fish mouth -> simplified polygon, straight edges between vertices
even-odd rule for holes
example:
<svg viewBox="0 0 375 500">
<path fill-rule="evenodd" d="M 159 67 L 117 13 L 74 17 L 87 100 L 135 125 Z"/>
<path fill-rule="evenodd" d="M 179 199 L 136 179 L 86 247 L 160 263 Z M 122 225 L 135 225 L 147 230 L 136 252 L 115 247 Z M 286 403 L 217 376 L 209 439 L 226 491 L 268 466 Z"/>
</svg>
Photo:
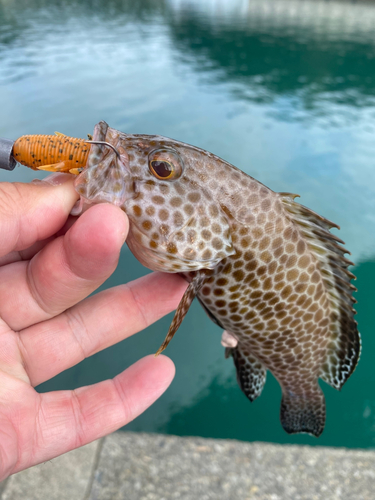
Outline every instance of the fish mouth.
<svg viewBox="0 0 375 500">
<path fill-rule="evenodd" d="M 119 207 L 123 207 L 131 199 L 137 195 L 134 180 L 131 175 L 129 165 L 129 157 L 125 150 L 118 151 L 118 154 L 110 148 L 102 145 L 92 144 L 87 167 L 77 178 L 75 182 L 75 187 L 78 193 L 89 203 L 100 203 L 107 202 Z"/>
</svg>

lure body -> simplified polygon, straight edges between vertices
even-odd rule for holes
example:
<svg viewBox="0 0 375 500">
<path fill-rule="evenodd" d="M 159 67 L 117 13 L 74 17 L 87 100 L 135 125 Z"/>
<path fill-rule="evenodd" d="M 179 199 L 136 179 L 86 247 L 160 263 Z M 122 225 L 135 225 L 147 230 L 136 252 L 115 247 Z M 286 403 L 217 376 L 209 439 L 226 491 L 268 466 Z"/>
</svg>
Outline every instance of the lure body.
<svg viewBox="0 0 375 500">
<path fill-rule="evenodd" d="M 79 139 L 66 136 L 61 133 L 56 135 L 25 135 L 16 140 L 13 146 L 13 157 L 20 163 L 35 170 L 40 168 L 53 171 L 68 172 L 72 169 L 77 168 L 82 168 L 86 165 L 90 147 L 83 139 Z"/>
<path fill-rule="evenodd" d="M 319 436 L 323 430 L 325 421 L 325 400 L 318 383 L 319 377 L 339 390 L 356 367 L 360 351 L 360 339 L 354 319 L 352 273 L 347 269 L 352 263 L 343 256 L 347 251 L 341 245 L 342 241 L 328 231 L 334 224 L 294 201 L 295 195 L 275 192 L 218 157 L 201 149 L 163 137 L 125 134 L 110 128 L 102 121 L 95 128 L 93 139 L 108 142 L 117 149 L 117 154 L 104 146 L 92 145 L 85 170 L 76 178 L 76 190 L 87 203 L 109 202 L 121 207 L 131 220 L 127 244 L 140 262 L 151 269 L 180 274 L 190 283 L 179 305 L 165 341 L 158 352 L 164 349 L 180 325 L 193 299 L 197 297 L 212 320 L 225 330 L 223 337 L 227 356 L 233 356 L 241 389 L 251 401 L 260 395 L 266 379 L 267 369 L 273 373 L 282 388 L 281 423 L 288 433 L 305 432 Z"/>
</svg>

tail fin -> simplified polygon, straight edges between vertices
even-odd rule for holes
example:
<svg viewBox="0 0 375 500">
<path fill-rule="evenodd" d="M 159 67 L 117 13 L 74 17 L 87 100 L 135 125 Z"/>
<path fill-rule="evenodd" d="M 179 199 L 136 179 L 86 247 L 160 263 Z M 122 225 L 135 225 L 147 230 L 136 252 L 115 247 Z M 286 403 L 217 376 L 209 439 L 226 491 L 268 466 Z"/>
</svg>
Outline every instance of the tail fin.
<svg viewBox="0 0 375 500">
<path fill-rule="evenodd" d="M 316 392 L 307 396 L 300 395 L 289 392 L 283 394 L 281 405 L 280 418 L 283 427 L 286 432 L 290 434 L 299 433 L 308 433 L 317 437 L 323 432 L 325 421 L 325 402 L 324 395 L 319 387 Z"/>
</svg>

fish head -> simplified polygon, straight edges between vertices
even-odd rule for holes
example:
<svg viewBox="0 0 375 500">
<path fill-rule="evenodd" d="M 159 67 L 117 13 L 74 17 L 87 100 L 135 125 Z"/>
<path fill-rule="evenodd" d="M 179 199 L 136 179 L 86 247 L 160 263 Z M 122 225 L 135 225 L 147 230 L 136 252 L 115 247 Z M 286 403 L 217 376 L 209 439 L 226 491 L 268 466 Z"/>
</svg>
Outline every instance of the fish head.
<svg viewBox="0 0 375 500">
<path fill-rule="evenodd" d="M 214 269 L 221 260 L 235 253 L 231 238 L 229 221 L 227 215 L 210 190 L 204 173 L 208 165 L 212 166 L 212 161 L 206 152 L 183 143 L 159 136 L 124 134 L 108 127 L 104 139 L 115 147 L 117 154 L 109 148 L 96 149 L 89 159 L 89 166 L 76 182 L 78 192 L 89 200 L 110 202 L 120 206 L 130 218 L 130 229 L 127 241 L 129 247 L 140 262 L 151 269 L 167 272 L 187 272 L 202 269 Z"/>
</svg>

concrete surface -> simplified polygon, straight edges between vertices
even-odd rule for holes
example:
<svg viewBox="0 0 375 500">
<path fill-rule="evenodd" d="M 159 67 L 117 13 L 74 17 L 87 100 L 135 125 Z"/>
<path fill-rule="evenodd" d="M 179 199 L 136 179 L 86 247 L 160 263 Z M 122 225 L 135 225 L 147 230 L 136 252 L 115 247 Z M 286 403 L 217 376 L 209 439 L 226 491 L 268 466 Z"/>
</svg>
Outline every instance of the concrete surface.
<svg viewBox="0 0 375 500">
<path fill-rule="evenodd" d="M 145 434 L 115 433 L 105 438 L 58 458 L 17 474 L 0 484 L 0 500 L 178 500 L 345 500 L 375 500 L 375 452 L 327 448 L 272 445 L 264 443 L 253 443 Z"/>
<path fill-rule="evenodd" d="M 1 483 L 3 490 L 0 495 L 1 500 L 31 500 L 35 499 L 44 500 L 78 500 L 87 498 L 89 493 L 88 489 L 92 483 L 93 474 L 97 464 L 97 457 L 102 445 L 102 441 L 97 441 L 47 462 L 21 472 L 10 477 Z"/>
</svg>

